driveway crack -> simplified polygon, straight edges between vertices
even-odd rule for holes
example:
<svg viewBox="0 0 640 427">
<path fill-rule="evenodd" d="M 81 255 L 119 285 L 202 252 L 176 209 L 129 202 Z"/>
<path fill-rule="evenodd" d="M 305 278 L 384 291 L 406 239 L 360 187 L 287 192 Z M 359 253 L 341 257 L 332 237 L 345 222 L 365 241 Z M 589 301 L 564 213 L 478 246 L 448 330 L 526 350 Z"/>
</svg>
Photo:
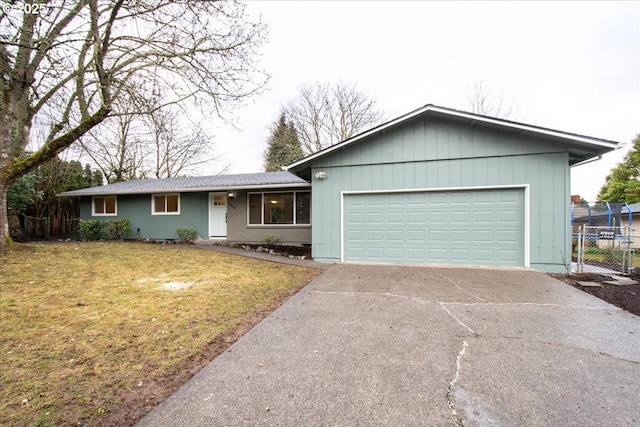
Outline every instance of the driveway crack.
<svg viewBox="0 0 640 427">
<path fill-rule="evenodd" d="M 451 381 L 447 390 L 447 403 L 450 409 L 455 421 L 458 426 L 464 426 L 463 420 L 454 407 L 453 400 L 453 388 L 458 380 L 460 375 L 461 366 L 461 362 L 466 353 L 466 348 L 468 347 L 468 343 L 462 338 L 462 347 L 457 356 L 456 361 L 456 370 L 454 378 Z"/>
<path fill-rule="evenodd" d="M 452 317 L 462 326 L 472 333 L 472 334 L 477 335 L 476 332 L 463 322 L 448 309 L 442 302 L 438 302 L 439 305 Z"/>
<path fill-rule="evenodd" d="M 480 297 L 475 294 L 464 289 L 456 282 L 438 271 L 433 267 L 431 267 L 433 272 L 442 278 L 445 279 L 457 287 L 461 292 L 478 300 L 483 302 L 487 301 Z"/>
</svg>

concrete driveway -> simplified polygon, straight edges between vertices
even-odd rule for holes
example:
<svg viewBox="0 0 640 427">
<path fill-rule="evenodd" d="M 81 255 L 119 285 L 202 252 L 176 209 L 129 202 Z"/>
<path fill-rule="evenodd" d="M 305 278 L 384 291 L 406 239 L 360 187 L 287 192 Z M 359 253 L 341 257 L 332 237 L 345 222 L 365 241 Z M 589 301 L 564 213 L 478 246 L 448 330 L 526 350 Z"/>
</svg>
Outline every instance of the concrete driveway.
<svg viewBox="0 0 640 427">
<path fill-rule="evenodd" d="M 640 420 L 640 318 L 623 311 L 541 273 L 516 269 L 454 268 L 354 265 L 335 265 L 242 338 L 143 419 L 139 426 L 590 426 L 639 426 Z"/>
</svg>

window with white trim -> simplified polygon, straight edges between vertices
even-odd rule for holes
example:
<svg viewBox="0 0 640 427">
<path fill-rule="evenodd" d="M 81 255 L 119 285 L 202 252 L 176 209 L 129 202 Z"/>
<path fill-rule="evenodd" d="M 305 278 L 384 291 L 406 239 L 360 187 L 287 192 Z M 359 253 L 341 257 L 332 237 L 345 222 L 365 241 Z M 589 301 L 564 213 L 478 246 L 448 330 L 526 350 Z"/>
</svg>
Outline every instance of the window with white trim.
<svg viewBox="0 0 640 427">
<path fill-rule="evenodd" d="M 310 225 L 310 206 L 311 202 L 310 191 L 292 191 L 290 192 L 275 192 L 253 193 L 248 193 L 248 225 Z"/>
<path fill-rule="evenodd" d="M 180 212 L 180 199 L 179 194 L 153 194 L 152 197 L 152 215 L 178 215 Z"/>
<path fill-rule="evenodd" d="M 116 196 L 96 196 L 92 198 L 92 216 L 117 216 L 117 200 Z"/>
</svg>

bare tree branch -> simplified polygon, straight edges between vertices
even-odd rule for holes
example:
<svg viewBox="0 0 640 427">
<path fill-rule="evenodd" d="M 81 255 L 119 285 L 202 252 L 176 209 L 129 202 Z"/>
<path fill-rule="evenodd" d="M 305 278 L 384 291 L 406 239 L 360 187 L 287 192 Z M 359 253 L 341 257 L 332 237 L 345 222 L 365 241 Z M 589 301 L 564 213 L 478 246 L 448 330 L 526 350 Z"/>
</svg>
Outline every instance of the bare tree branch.
<svg viewBox="0 0 640 427">
<path fill-rule="evenodd" d="M 130 98 L 129 87 L 154 88 L 163 94 L 163 105 L 154 105 L 155 110 L 187 100 L 221 117 L 263 88 L 268 75 L 255 67 L 257 50 L 264 41 L 266 28 L 262 23 L 249 21 L 245 12 L 245 6 L 235 1 L 159 0 L 115 1 L 101 0 L 62 0 L 46 4 L 48 12 L 40 14 L 11 12 L 0 17 L 0 243 L 4 242 L 7 231 L 6 212 L 6 190 L 9 184 L 40 164 L 52 158 L 104 122 L 114 111 L 115 101 L 121 97 Z M 39 148 L 24 159 L 24 150 L 31 141 L 33 124 L 51 129 Z M 142 109 L 127 114 L 145 114 Z"/>
<path fill-rule="evenodd" d="M 485 88 L 482 81 L 475 81 L 472 86 L 466 90 L 466 95 L 467 103 L 473 113 L 498 118 L 515 120 L 521 115 L 520 106 L 514 101 L 509 102 L 505 101 L 503 91 L 495 96 L 489 89 Z"/>
<path fill-rule="evenodd" d="M 384 121 L 386 115 L 377 105 L 376 99 L 359 90 L 354 83 L 348 83 L 340 82 L 334 85 L 319 82 L 314 85 L 303 85 L 300 89 L 297 97 L 282 108 L 282 112 L 293 122 L 298 132 L 303 149 L 307 154 L 312 153 L 351 137 L 362 131 L 379 124 Z"/>
</svg>

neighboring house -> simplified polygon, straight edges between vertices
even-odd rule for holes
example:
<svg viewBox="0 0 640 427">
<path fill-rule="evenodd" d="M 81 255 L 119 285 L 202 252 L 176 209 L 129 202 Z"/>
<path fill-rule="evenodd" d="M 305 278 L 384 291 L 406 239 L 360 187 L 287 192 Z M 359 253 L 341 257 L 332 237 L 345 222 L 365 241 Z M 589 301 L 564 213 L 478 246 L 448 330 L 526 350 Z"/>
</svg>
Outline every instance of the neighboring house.
<svg viewBox="0 0 640 427">
<path fill-rule="evenodd" d="M 621 202 L 599 202 L 593 205 L 582 206 L 577 204 L 572 206 L 572 217 L 575 233 L 577 226 L 586 225 L 606 227 L 619 227 L 630 226 L 636 228 L 640 225 L 640 202 L 629 204 Z"/>
<path fill-rule="evenodd" d="M 66 196 L 83 196 L 82 219 L 95 218 L 105 214 L 130 219 L 142 238 L 171 238 L 177 226 L 192 226 L 202 237 L 225 239 L 229 242 L 258 242 L 266 233 L 281 235 L 286 243 L 311 244 L 313 258 L 319 261 L 344 262 L 426 263 L 533 267 L 541 271 L 564 272 L 571 253 L 570 192 L 570 167 L 615 149 L 615 142 L 473 114 L 432 105 L 426 106 L 290 164 L 284 172 L 183 179 L 185 184 L 172 184 L 181 179 L 136 181 L 62 193 Z M 223 210 L 228 222 L 223 226 Z"/>
</svg>

